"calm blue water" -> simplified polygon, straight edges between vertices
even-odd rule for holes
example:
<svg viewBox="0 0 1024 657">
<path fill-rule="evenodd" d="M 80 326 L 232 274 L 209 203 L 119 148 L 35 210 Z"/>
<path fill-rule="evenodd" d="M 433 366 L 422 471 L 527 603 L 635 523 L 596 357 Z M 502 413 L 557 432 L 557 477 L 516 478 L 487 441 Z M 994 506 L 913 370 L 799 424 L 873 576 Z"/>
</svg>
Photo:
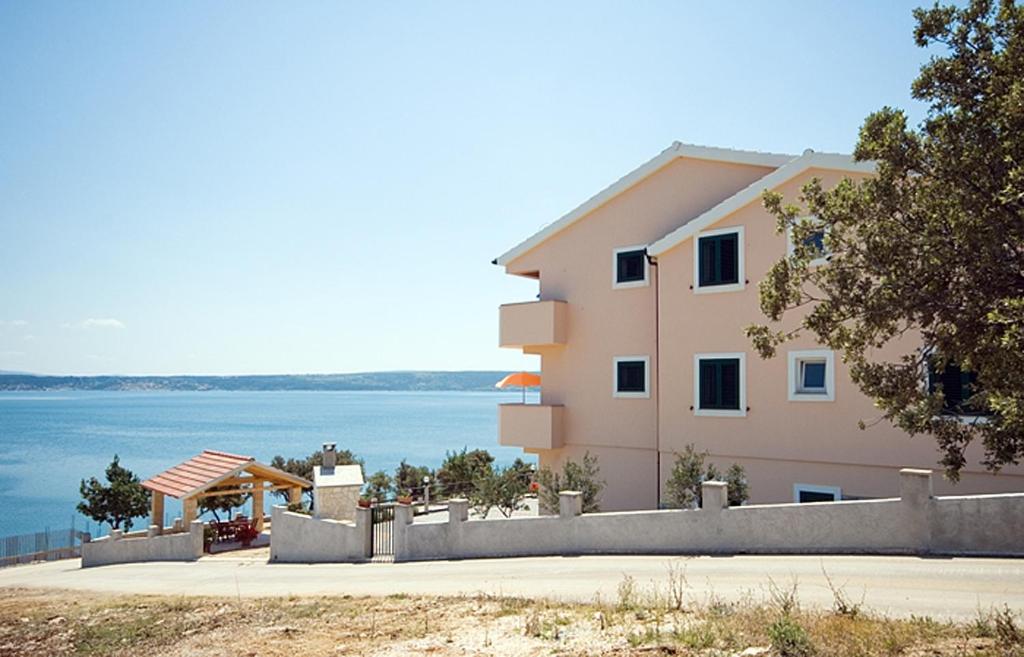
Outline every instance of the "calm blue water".
<svg viewBox="0 0 1024 657">
<path fill-rule="evenodd" d="M 252 456 L 267 463 L 275 455 L 302 457 L 316 451 L 324 441 L 335 441 L 340 449 L 350 449 L 365 460 L 367 474 L 382 469 L 392 472 L 403 457 L 415 465 L 439 466 L 447 449 L 486 448 L 503 464 L 523 455 L 519 449 L 498 447 L 496 403 L 519 400 L 519 393 L 449 392 L 66 392 L 0 392 L 0 536 L 69 527 L 75 513 L 81 478 L 100 477 L 116 452 L 124 465 L 144 479 L 208 448 Z M 178 514 L 180 507 L 168 500 L 168 515 Z M 74 518 L 77 528 L 84 528 L 87 520 L 80 516 Z"/>
</svg>

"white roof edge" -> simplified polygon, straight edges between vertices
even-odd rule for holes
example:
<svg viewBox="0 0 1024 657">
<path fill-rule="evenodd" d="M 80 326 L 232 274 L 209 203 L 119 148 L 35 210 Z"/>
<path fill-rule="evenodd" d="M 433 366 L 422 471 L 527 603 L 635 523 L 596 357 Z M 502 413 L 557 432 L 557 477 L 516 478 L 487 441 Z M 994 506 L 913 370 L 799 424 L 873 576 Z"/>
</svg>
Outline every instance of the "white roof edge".
<svg viewBox="0 0 1024 657">
<path fill-rule="evenodd" d="M 607 187 L 568 213 L 544 227 L 536 233 L 495 259 L 494 263 L 502 266 L 538 245 L 589 213 L 640 182 L 665 166 L 676 158 L 700 159 L 777 168 L 791 161 L 794 156 L 782 154 L 729 149 L 686 144 L 676 141 L 660 153 Z"/>
<path fill-rule="evenodd" d="M 649 245 L 648 254 L 652 256 L 658 256 L 673 248 L 699 232 L 759 198 L 765 189 L 773 189 L 809 169 L 814 168 L 830 169 L 858 173 L 871 173 L 875 171 L 875 163 L 870 161 L 857 162 L 849 155 L 829 153 L 818 153 L 808 150 L 803 154 L 751 184 L 725 200 Z"/>
</svg>

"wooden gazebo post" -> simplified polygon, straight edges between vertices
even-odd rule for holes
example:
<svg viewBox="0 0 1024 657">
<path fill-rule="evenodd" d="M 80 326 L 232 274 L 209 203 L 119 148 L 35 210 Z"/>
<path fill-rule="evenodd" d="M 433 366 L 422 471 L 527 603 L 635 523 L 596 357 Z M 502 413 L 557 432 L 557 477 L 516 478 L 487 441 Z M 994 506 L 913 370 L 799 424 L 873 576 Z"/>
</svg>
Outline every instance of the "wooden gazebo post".
<svg viewBox="0 0 1024 657">
<path fill-rule="evenodd" d="M 164 506 L 165 498 L 164 493 L 157 491 L 152 491 L 151 504 L 150 526 L 154 525 L 158 527 L 157 534 L 162 534 L 164 525 Z"/>
<path fill-rule="evenodd" d="M 262 481 L 256 481 L 253 486 L 252 491 L 252 517 L 256 531 L 262 532 L 264 525 L 264 489 Z"/>
<path fill-rule="evenodd" d="M 302 500 L 302 487 L 293 487 L 289 489 L 289 504 L 301 504 Z"/>
<path fill-rule="evenodd" d="M 183 510 L 182 514 L 184 527 L 188 530 L 192 521 L 196 519 L 197 511 L 197 498 L 194 496 L 190 497 L 184 498 L 182 502 Z"/>
</svg>

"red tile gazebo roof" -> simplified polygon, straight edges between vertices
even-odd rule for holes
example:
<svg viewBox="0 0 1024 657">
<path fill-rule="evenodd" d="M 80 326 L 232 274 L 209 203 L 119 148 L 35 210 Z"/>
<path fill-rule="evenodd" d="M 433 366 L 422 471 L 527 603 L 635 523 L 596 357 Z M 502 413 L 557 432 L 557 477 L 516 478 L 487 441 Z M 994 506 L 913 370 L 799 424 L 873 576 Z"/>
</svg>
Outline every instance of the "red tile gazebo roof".
<svg viewBox="0 0 1024 657">
<path fill-rule="evenodd" d="M 141 483 L 144 488 L 176 498 L 188 497 L 213 486 L 219 482 L 243 471 L 303 487 L 308 487 L 312 484 L 306 480 L 274 468 L 257 463 L 253 457 L 205 449 L 201 454 L 152 477 Z"/>
</svg>

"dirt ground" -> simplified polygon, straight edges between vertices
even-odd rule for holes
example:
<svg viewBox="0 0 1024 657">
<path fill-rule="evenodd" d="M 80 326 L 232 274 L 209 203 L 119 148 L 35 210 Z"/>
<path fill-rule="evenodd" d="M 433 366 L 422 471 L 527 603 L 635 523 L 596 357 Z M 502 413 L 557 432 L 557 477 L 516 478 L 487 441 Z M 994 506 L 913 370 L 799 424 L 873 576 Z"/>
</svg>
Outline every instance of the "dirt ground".
<svg viewBox="0 0 1024 657">
<path fill-rule="evenodd" d="M 976 655 L 1024 657 L 1024 634 L 1018 618 L 1008 611 L 991 611 L 966 626 L 923 619 L 895 620 L 865 616 L 854 604 L 839 600 L 833 612 L 802 613 L 796 600 L 782 591 L 773 604 L 723 604 L 710 599 L 698 607 L 670 594 L 659 600 L 636 600 L 627 579 L 620 589 L 619 600 L 605 604 L 567 604 L 511 598 L 362 597 L 241 599 L 116 595 L 8 589 L 0 590 L 0 655 L 33 657 L 65 655 L 307 657 L 342 655 L 404 656 L 427 655 L 440 657 L 476 655 L 530 656 L 719 655 L 807 657 L 814 655 L 905 655 L 909 657 Z"/>
</svg>

